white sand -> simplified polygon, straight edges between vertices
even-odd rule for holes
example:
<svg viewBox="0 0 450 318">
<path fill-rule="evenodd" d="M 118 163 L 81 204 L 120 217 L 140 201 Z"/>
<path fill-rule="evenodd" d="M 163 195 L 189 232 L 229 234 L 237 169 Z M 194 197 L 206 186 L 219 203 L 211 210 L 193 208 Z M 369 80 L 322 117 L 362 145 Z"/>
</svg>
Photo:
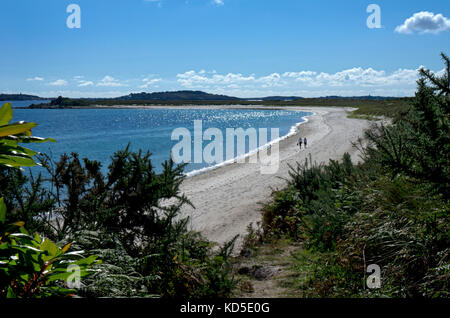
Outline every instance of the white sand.
<svg viewBox="0 0 450 318">
<path fill-rule="evenodd" d="M 187 206 L 183 208 L 182 215 L 191 217 L 190 225 L 192 229 L 200 231 L 205 237 L 212 241 L 223 243 L 240 233 L 239 244 L 246 233 L 248 224 L 260 221 L 262 215 L 261 208 L 263 203 L 269 201 L 273 189 L 282 188 L 287 182 L 280 178 L 287 178 L 289 169 L 288 164 L 295 166 L 297 162 L 303 162 L 311 153 L 313 161 L 319 162 L 327 162 L 331 159 L 341 159 L 345 152 L 350 153 L 354 162 L 360 158 L 358 152 L 352 145 L 370 125 L 370 121 L 347 118 L 347 113 L 351 108 L 326 107 L 282 107 L 286 109 L 316 112 L 315 116 L 308 117 L 308 122 L 300 125 L 298 133 L 280 142 L 280 163 L 278 173 L 271 175 L 260 174 L 260 164 L 234 163 L 190 177 L 182 184 L 182 190 L 192 202 L 196 209 Z M 308 148 L 300 150 L 296 144 L 299 136 L 308 138 Z"/>
</svg>

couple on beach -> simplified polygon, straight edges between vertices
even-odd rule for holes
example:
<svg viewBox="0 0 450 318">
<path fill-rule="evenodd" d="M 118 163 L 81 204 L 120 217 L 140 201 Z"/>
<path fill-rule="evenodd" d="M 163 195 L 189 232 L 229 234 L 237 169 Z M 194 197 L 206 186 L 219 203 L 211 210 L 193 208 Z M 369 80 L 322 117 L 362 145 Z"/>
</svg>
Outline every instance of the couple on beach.
<svg viewBox="0 0 450 318">
<path fill-rule="evenodd" d="M 298 144 L 301 150 L 302 148 L 302 142 L 304 145 L 305 150 L 307 147 L 307 141 L 306 137 L 302 140 L 301 136 L 298 141 L 297 146 Z"/>
</svg>

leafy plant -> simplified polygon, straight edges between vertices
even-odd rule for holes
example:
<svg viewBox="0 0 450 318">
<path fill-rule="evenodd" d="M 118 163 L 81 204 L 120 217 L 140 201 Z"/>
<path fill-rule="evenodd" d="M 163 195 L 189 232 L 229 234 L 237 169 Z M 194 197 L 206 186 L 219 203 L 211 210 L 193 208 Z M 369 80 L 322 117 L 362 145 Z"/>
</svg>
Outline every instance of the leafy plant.
<svg viewBox="0 0 450 318">
<path fill-rule="evenodd" d="M 0 198 L 0 297 L 18 297 L 22 298 L 60 296 L 67 296 L 72 294 L 75 290 L 66 288 L 60 281 L 68 281 L 74 274 L 78 280 L 88 275 L 90 266 L 96 262 L 96 256 L 84 258 L 81 251 L 68 252 L 71 242 L 60 248 L 48 238 L 44 238 L 36 233 L 33 237 L 24 227 L 24 221 L 7 224 L 7 209 L 4 198 Z M 26 123 L 22 122 L 12 123 L 13 111 L 10 103 L 6 103 L 0 110 L 0 166 L 10 168 L 29 167 L 37 165 L 33 158 L 37 153 L 30 149 L 20 146 L 19 143 L 30 143 L 54 141 L 50 138 L 45 139 L 31 136 L 31 129 L 37 126 L 36 122 Z"/>
<path fill-rule="evenodd" d="M 12 224 L 6 224 L 6 206 L 1 198 L 0 201 L 0 297 L 18 298 L 28 298 L 58 296 L 69 296 L 76 291 L 65 287 L 73 275 L 75 279 L 80 279 L 90 274 L 89 267 L 97 262 L 97 255 L 84 258 L 82 251 L 76 251 L 68 252 L 71 246 L 71 242 L 60 248 L 48 238 L 43 238 L 37 233 L 33 236 L 25 229 L 23 222 L 16 222 Z"/>
<path fill-rule="evenodd" d="M 11 123 L 13 116 L 13 110 L 10 103 L 5 103 L 0 109 L 0 165 L 11 167 L 26 167 L 35 166 L 36 162 L 33 160 L 33 156 L 37 154 L 36 152 L 30 149 L 20 146 L 19 143 L 40 143 L 50 141 L 54 142 L 54 140 L 50 138 L 42 139 L 44 138 L 35 137 L 31 135 L 31 129 L 37 126 L 37 124 L 33 122 L 26 123 L 24 122 L 15 122 Z"/>
</svg>

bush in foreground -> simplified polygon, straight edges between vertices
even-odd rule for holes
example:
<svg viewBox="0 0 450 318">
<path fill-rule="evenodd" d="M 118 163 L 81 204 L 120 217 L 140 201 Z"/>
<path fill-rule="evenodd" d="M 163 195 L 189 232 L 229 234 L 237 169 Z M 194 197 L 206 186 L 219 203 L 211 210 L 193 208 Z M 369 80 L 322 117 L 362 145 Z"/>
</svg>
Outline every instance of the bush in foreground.
<svg viewBox="0 0 450 318">
<path fill-rule="evenodd" d="M 156 173 L 152 166 L 150 153 L 132 152 L 127 148 L 112 155 L 107 175 L 103 175 L 100 162 L 79 158 L 78 154 L 64 155 L 55 163 L 47 155 L 40 156 L 41 165 L 47 169 L 45 174 L 25 176 L 21 171 L 7 171 L 3 178 L 10 180 L 1 191 L 8 199 L 8 205 L 13 212 L 11 217 L 25 219 L 32 225 L 32 229 L 62 244 L 75 241 L 74 246 L 100 256 L 102 263 L 94 266 L 96 273 L 83 281 L 83 286 L 77 294 L 89 297 L 114 296 L 129 297 L 210 297 L 228 295 L 234 285 L 229 262 L 234 240 L 214 253 L 211 243 L 202 238 L 199 233 L 188 231 L 188 219 L 180 217 L 180 209 L 185 204 L 191 204 L 178 188 L 184 179 L 183 166 L 176 166 L 170 161 L 164 162 L 162 173 Z"/>
</svg>

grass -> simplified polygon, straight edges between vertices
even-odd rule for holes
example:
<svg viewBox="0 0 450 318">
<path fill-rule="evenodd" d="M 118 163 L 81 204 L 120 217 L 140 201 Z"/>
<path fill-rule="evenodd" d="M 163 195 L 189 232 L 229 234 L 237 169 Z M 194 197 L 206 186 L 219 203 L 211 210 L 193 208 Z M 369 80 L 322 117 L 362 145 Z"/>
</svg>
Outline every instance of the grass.
<svg viewBox="0 0 450 318">
<path fill-rule="evenodd" d="M 236 260 L 239 268 L 237 277 L 239 282 L 233 296 L 238 297 L 258 298 L 263 297 L 280 298 L 307 298 L 330 297 L 357 297 L 358 295 L 352 294 L 349 288 L 344 288 L 342 282 L 347 276 L 337 264 L 332 253 L 313 251 L 307 248 L 302 244 L 288 238 L 284 237 L 279 239 L 270 240 L 252 248 L 252 254 L 248 257 L 241 257 Z M 262 280 L 255 278 L 254 269 L 264 270 L 273 273 Z M 341 281 L 341 288 L 335 288 L 337 281 Z M 362 284 L 364 276 L 361 271 L 360 278 Z"/>
<path fill-rule="evenodd" d="M 245 257 L 241 256 L 235 260 L 237 264 L 237 278 L 240 282 L 234 292 L 234 297 L 252 298 L 271 297 L 269 298 L 284 297 L 299 297 L 298 290 L 286 285 L 292 275 L 297 275 L 293 270 L 294 260 L 291 255 L 301 248 L 301 245 L 288 239 L 280 239 L 266 242 L 252 249 L 251 255 Z"/>
<path fill-rule="evenodd" d="M 374 120 L 374 118 L 381 117 L 381 116 L 386 117 L 394 118 L 407 111 L 410 106 L 411 98 L 400 98 L 396 99 L 379 101 L 371 102 L 373 101 L 362 101 L 357 105 L 358 109 L 352 112 L 349 116 L 351 118 L 356 118 Z"/>
<path fill-rule="evenodd" d="M 377 116 L 366 114 L 356 114 L 353 112 L 352 112 L 346 117 L 354 119 L 359 119 L 371 121 L 377 121 L 382 119 L 382 118 Z"/>
</svg>

